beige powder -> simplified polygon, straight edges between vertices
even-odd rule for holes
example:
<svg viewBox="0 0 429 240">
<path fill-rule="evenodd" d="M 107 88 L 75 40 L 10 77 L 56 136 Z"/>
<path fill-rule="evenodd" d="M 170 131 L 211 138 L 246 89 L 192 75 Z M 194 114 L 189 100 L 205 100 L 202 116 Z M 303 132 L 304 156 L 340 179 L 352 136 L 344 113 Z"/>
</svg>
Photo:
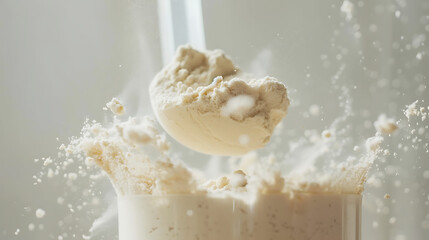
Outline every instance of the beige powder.
<svg viewBox="0 0 429 240">
<path fill-rule="evenodd" d="M 183 46 L 178 49 L 174 60 L 155 76 L 150 86 L 149 91 L 154 112 L 162 126 L 171 136 L 184 145 L 194 150 L 208 154 L 223 155 L 240 155 L 265 146 L 269 141 L 275 127 L 286 114 L 289 104 L 286 87 L 276 79 L 271 77 L 256 79 L 243 74 L 239 70 L 223 52 L 219 50 L 200 52 L 188 46 Z"/>
<path fill-rule="evenodd" d="M 74 139 L 72 142 L 65 150 L 76 154 L 83 152 L 87 158 L 86 162 L 90 163 L 95 162 L 109 177 L 119 195 L 151 194 L 160 195 L 167 193 L 191 193 L 195 192 L 197 188 L 195 178 L 191 170 L 187 169 L 182 163 L 172 161 L 165 153 L 168 149 L 169 144 L 166 141 L 164 135 L 160 134 L 154 125 L 154 121 L 148 117 L 138 118 L 134 117 L 124 121 L 116 120 L 113 124 L 106 127 L 98 123 L 87 123 L 82 130 L 82 134 L 80 138 Z M 151 149 L 156 153 L 150 156 L 146 153 Z"/>
<path fill-rule="evenodd" d="M 104 126 L 95 122 L 87 122 L 82 130 L 81 137 L 74 139 L 70 145 L 62 148 L 65 152 L 77 155 L 83 152 L 86 157 L 86 162 L 90 167 L 94 162 L 109 176 L 119 196 L 136 195 L 197 194 L 227 192 L 239 194 L 245 192 L 256 195 L 260 194 L 287 193 L 292 191 L 300 192 L 349 194 L 358 194 L 362 192 L 366 178 L 366 174 L 376 156 L 381 152 L 380 146 L 383 141 L 382 137 L 377 135 L 367 140 L 367 153 L 358 164 L 354 162 L 345 161 L 330 172 L 311 179 L 313 172 L 303 172 L 296 174 L 285 174 L 281 172 L 279 164 L 274 156 L 262 157 L 252 153 L 240 157 L 236 163 L 231 165 L 231 173 L 212 180 L 204 178 L 203 174 L 187 167 L 180 161 L 171 159 L 168 152 L 169 146 L 164 134 L 160 133 L 156 127 L 154 120 L 149 117 L 131 117 L 125 120 L 114 119 L 114 123 Z M 69 178 L 78 176 L 69 174 Z"/>
<path fill-rule="evenodd" d="M 125 113 L 125 109 L 121 102 L 116 98 L 112 98 L 112 100 L 105 105 L 115 114 L 118 115 L 123 115 Z"/>
<path fill-rule="evenodd" d="M 378 132 L 385 134 L 390 134 L 397 130 L 398 127 L 394 119 L 392 118 L 387 118 L 386 115 L 383 114 L 379 116 L 377 121 L 374 122 L 374 126 Z"/>
</svg>

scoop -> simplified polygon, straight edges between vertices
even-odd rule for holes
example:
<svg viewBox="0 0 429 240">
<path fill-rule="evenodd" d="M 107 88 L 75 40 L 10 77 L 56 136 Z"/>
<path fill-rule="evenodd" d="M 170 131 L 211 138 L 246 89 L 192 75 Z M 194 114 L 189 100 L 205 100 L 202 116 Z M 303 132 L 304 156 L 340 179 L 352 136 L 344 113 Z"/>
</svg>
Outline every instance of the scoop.
<svg viewBox="0 0 429 240">
<path fill-rule="evenodd" d="M 253 150 L 264 147 L 269 141 L 275 127 L 287 113 L 289 102 L 285 85 L 273 77 L 255 78 L 241 72 L 221 50 L 217 50 L 200 52 L 188 46 L 180 46 L 177 51 L 173 60 L 154 77 L 149 88 L 152 107 L 159 122 L 168 134 L 186 147 L 202 153 L 217 155 L 241 155 Z"/>
</svg>

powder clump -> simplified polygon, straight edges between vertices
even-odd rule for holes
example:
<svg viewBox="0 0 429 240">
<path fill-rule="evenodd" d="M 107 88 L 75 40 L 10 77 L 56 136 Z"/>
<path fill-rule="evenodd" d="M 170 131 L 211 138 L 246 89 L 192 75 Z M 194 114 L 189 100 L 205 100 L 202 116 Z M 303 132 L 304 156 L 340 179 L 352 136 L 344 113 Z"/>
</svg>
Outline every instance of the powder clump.
<svg viewBox="0 0 429 240">
<path fill-rule="evenodd" d="M 125 113 L 125 109 L 121 102 L 116 98 L 112 98 L 112 100 L 105 105 L 116 115 L 123 115 Z"/>
<path fill-rule="evenodd" d="M 374 122 L 374 127 L 376 128 L 377 132 L 385 134 L 390 134 L 397 130 L 398 126 L 393 118 L 387 118 L 386 115 L 383 114 L 378 117 L 377 121 Z"/>
</svg>

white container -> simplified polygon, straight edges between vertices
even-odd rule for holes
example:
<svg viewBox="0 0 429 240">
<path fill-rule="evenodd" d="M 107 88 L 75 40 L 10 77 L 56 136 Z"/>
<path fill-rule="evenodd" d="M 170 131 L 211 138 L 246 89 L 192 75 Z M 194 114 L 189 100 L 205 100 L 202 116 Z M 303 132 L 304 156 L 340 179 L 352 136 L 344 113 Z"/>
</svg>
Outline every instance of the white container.
<svg viewBox="0 0 429 240">
<path fill-rule="evenodd" d="M 301 240 L 307 239 L 328 240 L 360 240 L 361 205 L 362 195 L 314 194 L 300 193 L 293 196 L 278 194 L 260 195 L 251 205 L 235 198 L 207 195 L 132 196 L 118 198 L 119 240 L 240 240 L 284 240 L 288 239 Z"/>
</svg>

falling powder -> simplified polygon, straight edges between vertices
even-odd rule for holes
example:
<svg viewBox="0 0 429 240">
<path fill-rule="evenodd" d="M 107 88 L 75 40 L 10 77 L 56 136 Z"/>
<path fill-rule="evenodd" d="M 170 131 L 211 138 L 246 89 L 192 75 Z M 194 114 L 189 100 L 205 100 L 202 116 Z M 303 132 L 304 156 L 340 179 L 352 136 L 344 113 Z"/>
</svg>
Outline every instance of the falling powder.
<svg viewBox="0 0 429 240">
<path fill-rule="evenodd" d="M 37 218 L 43 218 L 45 215 L 45 211 L 44 210 L 39 208 L 39 209 L 36 210 L 35 214 Z"/>
<path fill-rule="evenodd" d="M 111 113 L 113 113 L 117 115 L 123 115 L 125 113 L 125 109 L 121 102 L 116 98 L 112 98 L 112 100 L 105 105 L 113 112 Z"/>
</svg>

